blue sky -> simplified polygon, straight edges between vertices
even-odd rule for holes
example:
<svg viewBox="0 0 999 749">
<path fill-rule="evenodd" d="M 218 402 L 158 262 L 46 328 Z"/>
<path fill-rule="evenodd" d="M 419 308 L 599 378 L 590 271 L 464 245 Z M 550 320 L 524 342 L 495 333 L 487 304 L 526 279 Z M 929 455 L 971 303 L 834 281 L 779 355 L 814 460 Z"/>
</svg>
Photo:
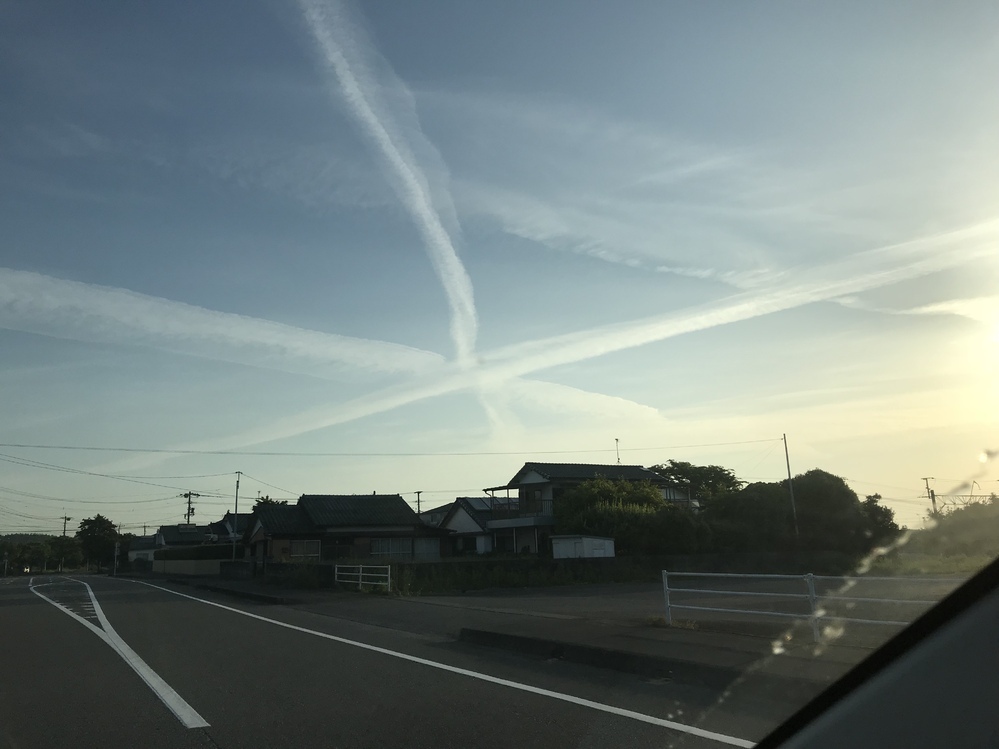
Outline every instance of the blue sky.
<svg viewBox="0 0 999 749">
<path fill-rule="evenodd" d="M 787 432 L 795 472 L 820 467 L 848 478 L 860 495 L 879 491 L 911 526 L 925 513 L 920 476 L 932 475 L 939 494 L 975 478 L 984 492 L 999 489 L 995 468 L 977 457 L 996 444 L 999 361 L 999 88 L 999 12 L 992 3 L 750 3 L 710 2 L 326 3 L 8 3 L 0 12 L 0 221 L 1 443 L 184 450 L 184 454 L 1 447 L 0 530 L 62 527 L 54 518 L 103 512 L 131 528 L 180 519 L 180 490 L 204 492 L 201 519 L 230 506 L 234 471 L 247 473 L 242 495 L 417 491 L 429 506 L 506 481 L 526 459 L 613 463 L 616 437 L 623 461 L 649 465 L 670 458 L 725 465 L 747 479 L 778 479 L 784 470 L 780 435 Z M 220 451 L 329 455 L 218 455 Z"/>
</svg>

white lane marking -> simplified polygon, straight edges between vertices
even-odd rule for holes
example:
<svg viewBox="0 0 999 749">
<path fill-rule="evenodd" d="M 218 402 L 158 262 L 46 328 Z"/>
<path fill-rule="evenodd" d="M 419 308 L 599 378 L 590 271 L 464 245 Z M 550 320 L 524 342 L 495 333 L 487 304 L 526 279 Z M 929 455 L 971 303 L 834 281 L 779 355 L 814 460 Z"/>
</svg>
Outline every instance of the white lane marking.
<svg viewBox="0 0 999 749">
<path fill-rule="evenodd" d="M 754 742 L 676 722 L 558 692 L 465 669 L 314 630 L 270 618 L 138 580 L 128 581 L 140 584 L 284 628 L 303 633 L 445 671 L 558 700 L 655 725 L 733 746 L 749 749 L 755 746 Z"/>
<path fill-rule="evenodd" d="M 73 580 L 85 587 L 89 595 L 99 622 L 104 627 L 102 629 L 58 602 L 38 591 L 35 586 L 29 586 L 33 593 L 81 623 L 99 637 L 127 663 L 186 728 L 202 728 L 210 725 L 168 684 L 132 650 L 116 632 L 106 617 L 89 585 L 83 581 Z"/>
</svg>

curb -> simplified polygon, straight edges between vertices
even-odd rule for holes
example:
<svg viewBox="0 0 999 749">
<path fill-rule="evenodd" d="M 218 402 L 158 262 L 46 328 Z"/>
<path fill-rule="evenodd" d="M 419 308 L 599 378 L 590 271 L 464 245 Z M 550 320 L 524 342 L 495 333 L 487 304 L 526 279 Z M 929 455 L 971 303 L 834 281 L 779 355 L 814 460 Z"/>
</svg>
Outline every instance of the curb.
<svg viewBox="0 0 999 749">
<path fill-rule="evenodd" d="M 289 599 L 279 596 L 263 593 L 251 591 L 243 591 L 225 587 L 186 580 L 173 578 L 169 578 L 166 582 L 193 587 L 199 589 L 222 594 L 266 604 L 279 605 L 283 605 L 289 603 Z"/>
<path fill-rule="evenodd" d="M 704 664 L 695 662 L 543 638 L 510 634 L 485 630 L 462 628 L 457 639 L 464 643 L 501 649 L 527 656 L 562 660 L 647 677 L 665 678 L 678 683 L 708 687 L 715 690 L 725 689 L 737 679 L 745 675 L 745 669 Z M 759 685 L 760 680 L 772 681 L 786 687 L 797 683 L 815 685 L 810 679 L 756 674 L 754 678 Z"/>
</svg>

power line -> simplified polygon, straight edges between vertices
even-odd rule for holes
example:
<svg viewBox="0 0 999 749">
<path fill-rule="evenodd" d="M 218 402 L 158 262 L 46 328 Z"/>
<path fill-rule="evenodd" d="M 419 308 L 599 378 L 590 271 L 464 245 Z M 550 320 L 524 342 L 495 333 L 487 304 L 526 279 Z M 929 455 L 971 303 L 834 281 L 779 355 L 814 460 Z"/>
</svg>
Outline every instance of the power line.
<svg viewBox="0 0 999 749">
<path fill-rule="evenodd" d="M 63 518 L 54 518 L 24 514 L 13 511 L 6 507 L 0 506 L 0 512 L 17 517 L 25 519 L 58 522 Z"/>
<path fill-rule="evenodd" d="M 131 499 L 109 500 L 78 500 L 67 498 L 59 498 L 34 495 L 27 493 L 5 490 L 0 486 L 0 496 L 5 492 L 22 496 L 40 501 L 52 502 L 70 504 L 95 505 L 102 505 L 119 507 L 137 504 L 149 504 L 167 501 L 176 499 L 176 495 L 151 499 L 145 499 L 137 500 Z M 7 500 L 21 503 L 25 503 L 25 500 L 6 497 Z"/>
<path fill-rule="evenodd" d="M 302 493 L 292 491 L 266 482 L 249 475 L 242 471 L 241 475 L 258 483 L 293 496 L 298 496 Z"/>
<path fill-rule="evenodd" d="M 611 453 L 615 452 L 614 448 L 600 448 L 585 450 L 532 450 L 498 451 L 434 452 L 302 452 L 184 449 L 116 447 L 69 445 L 49 445 L 18 443 L 0 443 L 0 447 L 11 448 L 137 453 L 189 455 L 217 455 L 283 457 L 461 457 L 523 455 L 553 455 L 576 454 Z M 755 444 L 767 442 L 778 442 L 780 438 L 737 441 L 628 448 L 622 448 L 622 451 L 632 452 Z"/>
<path fill-rule="evenodd" d="M 105 478 L 171 489 L 184 489 L 181 487 L 159 484 L 120 475 L 99 473 L 52 464 L 21 457 L 4 454 L 0 454 L 0 460 L 17 465 L 61 472 Z"/>
</svg>

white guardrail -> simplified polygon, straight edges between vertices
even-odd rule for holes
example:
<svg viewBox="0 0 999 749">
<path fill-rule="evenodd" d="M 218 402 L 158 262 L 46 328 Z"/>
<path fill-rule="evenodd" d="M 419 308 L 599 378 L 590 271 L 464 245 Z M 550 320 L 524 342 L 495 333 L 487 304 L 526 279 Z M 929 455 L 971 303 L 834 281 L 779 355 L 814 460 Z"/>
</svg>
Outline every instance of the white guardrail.
<svg viewBox="0 0 999 749">
<path fill-rule="evenodd" d="M 384 586 L 387 592 L 391 590 L 391 566 L 359 565 L 344 565 L 336 564 L 335 569 L 335 579 L 336 583 L 356 584 L 359 589 L 366 585 L 373 586 Z"/>
<path fill-rule="evenodd" d="M 668 572 L 664 570 L 662 576 L 666 613 L 666 624 L 673 625 L 674 611 L 699 611 L 715 613 L 802 620 L 809 620 L 816 643 L 820 640 L 822 619 L 865 624 L 905 627 L 925 609 L 936 604 L 940 597 L 933 600 L 891 597 L 886 595 L 868 596 L 845 596 L 845 591 L 852 590 L 860 583 L 883 583 L 888 588 L 914 585 L 931 584 L 946 594 L 948 588 L 956 587 L 961 581 L 954 578 L 871 577 L 823 576 L 810 574 L 796 575 Z M 829 612 L 826 607 L 833 603 L 843 603 L 846 609 L 852 613 L 858 609 L 858 605 L 872 609 L 898 607 L 913 612 L 907 620 L 883 618 L 866 618 Z M 730 608 L 725 605 L 725 597 L 769 598 L 771 604 L 787 602 L 799 611 L 777 611 L 770 609 Z M 707 587 L 721 579 L 736 581 L 753 581 L 773 587 L 796 587 L 799 583 L 803 589 L 798 592 L 783 590 L 748 590 L 729 587 Z M 707 598 L 712 605 L 699 605 L 695 603 L 677 602 L 677 598 L 688 593 Z M 709 581 L 698 587 L 677 587 L 677 578 L 702 578 Z M 817 587 L 831 589 L 831 596 L 824 591 L 817 591 Z M 714 605 L 720 597 L 719 605 Z"/>
</svg>

